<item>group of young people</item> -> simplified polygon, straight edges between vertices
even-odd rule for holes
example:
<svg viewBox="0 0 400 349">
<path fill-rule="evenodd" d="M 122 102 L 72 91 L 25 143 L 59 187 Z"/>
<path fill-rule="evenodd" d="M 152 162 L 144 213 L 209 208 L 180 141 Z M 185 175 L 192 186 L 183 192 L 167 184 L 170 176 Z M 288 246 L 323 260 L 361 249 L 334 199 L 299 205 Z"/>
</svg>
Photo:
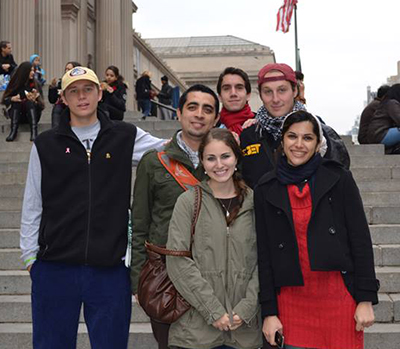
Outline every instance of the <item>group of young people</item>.
<svg viewBox="0 0 400 349">
<path fill-rule="evenodd" d="M 217 87 L 218 95 L 205 85 L 192 85 L 180 98 L 177 114 L 181 127 L 169 141 L 153 137 L 134 125 L 112 120 L 98 105 L 104 92 L 95 73 L 86 67 L 76 67 L 66 72 L 61 81 L 62 101 L 67 107 L 61 116 L 59 126 L 38 135 L 32 149 L 23 206 L 21 229 L 22 258 L 32 276 L 33 348 L 75 348 L 80 309 L 82 304 L 92 348 L 127 348 L 131 311 L 131 293 L 137 296 L 140 272 L 147 258 L 145 241 L 177 251 L 188 251 L 191 246 L 192 257 L 167 256 L 167 272 L 175 287 L 192 308 L 170 326 L 151 318 L 152 329 L 160 348 L 221 348 L 252 349 L 277 345 L 276 339 L 284 337 L 287 349 L 301 348 L 330 349 L 363 348 L 363 329 L 374 324 L 373 304 L 377 303 L 378 282 L 375 275 L 371 239 L 359 192 L 350 171 L 347 151 L 337 134 L 296 100 L 298 89 L 295 73 L 286 64 L 268 64 L 258 73 L 258 87 L 263 106 L 254 114 L 248 106 L 251 88 L 247 74 L 238 68 L 227 68 L 221 75 Z M 191 228 L 196 192 L 180 184 L 181 175 L 200 187 L 202 202 L 192 242 Z M 132 161 L 137 167 L 132 205 L 130 204 Z M 132 240 L 128 239 L 128 209 L 132 207 Z"/>
<path fill-rule="evenodd" d="M 36 54 L 31 56 L 29 61 L 23 62 L 19 65 L 9 67 L 11 78 L 0 102 L 8 109 L 7 113 L 11 121 L 10 133 L 5 140 L 9 142 L 14 141 L 17 137 L 19 125 L 29 123 L 31 130 L 31 135 L 30 140 L 34 141 L 38 134 L 38 124 L 45 105 L 42 87 L 46 81 L 44 78 L 45 73 L 40 64 L 40 57 Z M 119 72 L 119 69 L 115 66 L 108 66 L 105 72 L 105 80 L 100 84 L 103 91 L 103 95 L 100 105 L 105 112 L 114 120 L 123 120 L 124 113 L 126 110 L 126 92 L 127 86 Z M 59 125 L 62 112 L 67 108 L 60 95 L 61 87 L 61 79 L 53 78 L 49 86 L 48 99 L 53 106 L 51 117 L 51 125 L 54 127 Z M 66 63 L 64 73 L 78 66 L 82 65 L 78 62 L 70 61 Z M 9 65 L 5 63 L 5 68 Z"/>
</svg>

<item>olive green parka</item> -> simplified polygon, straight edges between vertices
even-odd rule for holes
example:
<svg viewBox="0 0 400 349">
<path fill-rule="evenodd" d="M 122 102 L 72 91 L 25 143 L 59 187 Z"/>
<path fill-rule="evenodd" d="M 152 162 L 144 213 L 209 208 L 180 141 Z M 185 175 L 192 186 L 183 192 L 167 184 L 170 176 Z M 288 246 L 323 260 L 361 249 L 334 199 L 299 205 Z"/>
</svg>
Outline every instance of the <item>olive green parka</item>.
<svg viewBox="0 0 400 349">
<path fill-rule="evenodd" d="M 253 191 L 249 189 L 236 219 L 228 226 L 222 209 L 207 183 L 203 181 L 200 186 L 202 190 L 202 204 L 196 227 L 192 248 L 193 258 L 167 256 L 167 269 L 169 277 L 179 292 L 193 307 L 171 325 L 169 335 L 169 346 L 206 349 L 224 345 L 242 349 L 258 348 L 262 346 L 262 337 L 260 311 L 258 299 L 259 288 L 257 262 L 256 238 L 253 205 Z M 169 228 L 167 248 L 173 250 L 188 250 L 190 246 L 190 230 L 194 207 L 194 190 L 191 189 L 180 196 L 175 206 Z M 238 315 L 244 322 L 238 329 L 231 331 L 220 331 L 211 325 L 226 313 Z"/>
</svg>

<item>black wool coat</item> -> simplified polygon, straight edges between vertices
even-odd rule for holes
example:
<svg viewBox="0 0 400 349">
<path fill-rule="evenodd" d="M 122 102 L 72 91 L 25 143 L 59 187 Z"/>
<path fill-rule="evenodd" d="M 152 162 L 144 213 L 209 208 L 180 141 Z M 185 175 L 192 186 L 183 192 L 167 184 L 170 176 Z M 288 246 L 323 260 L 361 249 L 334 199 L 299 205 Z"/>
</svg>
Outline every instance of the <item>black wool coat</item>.
<svg viewBox="0 0 400 349">
<path fill-rule="evenodd" d="M 334 161 L 324 159 L 310 181 L 312 200 L 312 212 L 307 232 L 308 250 L 311 270 L 318 271 L 341 271 L 346 286 L 357 303 L 364 301 L 370 301 L 374 304 L 378 303 L 377 294 L 379 283 L 375 275 L 372 243 L 368 225 L 359 191 L 350 171 L 346 170 Z M 297 243 L 287 187 L 279 182 L 274 171 L 261 178 L 254 192 L 258 254 L 258 262 L 260 286 L 260 300 L 263 316 L 278 315 L 276 294 L 281 286 L 300 286 L 304 285 L 299 259 Z"/>
</svg>

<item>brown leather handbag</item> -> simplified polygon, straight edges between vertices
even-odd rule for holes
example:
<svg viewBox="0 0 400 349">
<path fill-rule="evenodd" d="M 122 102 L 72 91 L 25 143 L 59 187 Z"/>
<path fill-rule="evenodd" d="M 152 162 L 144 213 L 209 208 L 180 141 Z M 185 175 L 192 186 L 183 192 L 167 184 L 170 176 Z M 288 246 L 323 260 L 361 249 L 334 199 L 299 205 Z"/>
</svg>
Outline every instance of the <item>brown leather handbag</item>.
<svg viewBox="0 0 400 349">
<path fill-rule="evenodd" d="M 138 289 L 138 297 L 140 305 L 151 319 L 164 323 L 171 324 L 181 317 L 191 306 L 178 292 L 169 278 L 166 269 L 166 255 L 180 257 L 193 257 L 191 252 L 195 230 L 195 226 L 200 212 L 202 196 L 200 187 L 195 186 L 195 195 L 194 212 L 191 224 L 191 230 L 190 251 L 177 251 L 169 250 L 164 247 L 159 246 L 146 242 L 145 244 L 148 255 L 148 259 L 145 263 L 140 273 Z"/>
</svg>

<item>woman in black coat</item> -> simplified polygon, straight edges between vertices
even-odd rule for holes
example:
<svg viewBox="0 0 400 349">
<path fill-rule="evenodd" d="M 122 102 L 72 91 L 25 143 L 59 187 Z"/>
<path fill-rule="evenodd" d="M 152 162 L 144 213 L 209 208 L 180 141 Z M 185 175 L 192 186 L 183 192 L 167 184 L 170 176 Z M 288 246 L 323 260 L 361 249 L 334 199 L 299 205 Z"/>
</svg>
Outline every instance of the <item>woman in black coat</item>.
<svg viewBox="0 0 400 349">
<path fill-rule="evenodd" d="M 27 61 L 20 64 L 11 79 L 3 96 L 1 103 L 10 108 L 8 113 L 9 113 L 11 120 L 11 130 L 9 135 L 6 139 L 7 142 L 14 141 L 17 135 L 18 128 L 20 123 L 29 123 L 31 128 L 31 136 L 29 140 L 34 141 L 37 135 L 38 124 L 44 105 L 42 90 L 40 85 L 34 77 L 34 70 L 32 64 Z"/>
<path fill-rule="evenodd" d="M 126 110 L 126 102 L 127 94 L 126 92 L 127 86 L 124 81 L 124 78 L 120 75 L 119 70 L 116 66 L 110 66 L 106 69 L 105 76 L 106 74 L 106 79 L 101 85 L 103 92 L 103 96 L 99 106 L 108 113 L 110 119 L 115 120 L 123 120 L 124 114 Z"/>
<path fill-rule="evenodd" d="M 322 349 L 341 348 L 352 349 L 361 348 L 363 344 L 363 329 L 372 325 L 374 320 L 372 305 L 377 303 L 377 291 L 380 285 L 375 276 L 371 238 L 360 195 L 351 173 L 336 162 L 321 158 L 326 148 L 320 122 L 314 116 L 304 111 L 299 111 L 287 116 L 282 129 L 282 154 L 275 170 L 263 176 L 255 190 L 255 203 L 261 306 L 264 320 L 263 331 L 268 342 L 274 346 L 276 333 L 284 334 L 288 348 L 315 348 Z"/>
</svg>

